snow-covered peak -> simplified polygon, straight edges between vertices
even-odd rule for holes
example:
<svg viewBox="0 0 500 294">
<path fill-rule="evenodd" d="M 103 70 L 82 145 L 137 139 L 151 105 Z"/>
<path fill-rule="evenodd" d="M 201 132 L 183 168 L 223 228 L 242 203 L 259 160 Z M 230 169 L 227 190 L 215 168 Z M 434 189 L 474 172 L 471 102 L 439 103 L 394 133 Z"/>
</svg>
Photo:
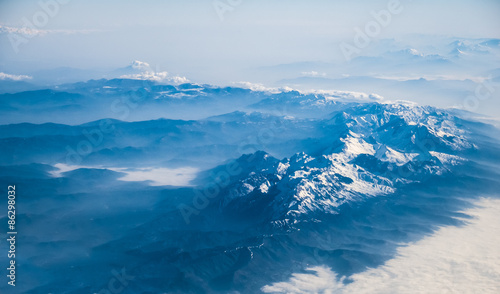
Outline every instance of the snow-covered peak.
<svg viewBox="0 0 500 294">
<path fill-rule="evenodd" d="M 330 118 L 318 121 L 326 136 L 323 140 L 332 143 L 319 149 L 311 147 L 314 153 L 298 152 L 288 159 L 278 160 L 264 153 L 255 153 L 252 165 L 244 164 L 246 168 L 242 175 L 231 184 L 222 206 L 245 210 L 252 209 L 253 205 L 265 203 L 269 209 L 261 211 L 271 220 L 288 219 L 308 215 L 313 212 L 336 213 L 338 207 L 346 202 L 362 200 L 366 198 L 393 194 L 398 188 L 411 183 L 419 182 L 429 177 L 443 175 L 450 172 L 452 168 L 466 162 L 458 153 L 475 147 L 470 141 L 471 133 L 460 126 L 456 117 L 442 110 L 430 107 L 406 103 L 351 103 L 332 113 Z M 306 101 L 315 97 L 298 95 L 295 99 Z M 246 160 L 252 156 L 247 155 L 242 160 Z"/>
<path fill-rule="evenodd" d="M 179 84 L 188 83 L 189 81 L 186 77 L 171 75 L 166 71 L 162 71 L 153 69 L 150 64 L 142 61 L 134 60 L 130 66 L 122 70 L 119 78 L 123 79 L 146 80 L 152 81 L 160 83 L 164 83 Z"/>
<path fill-rule="evenodd" d="M 136 70 L 143 71 L 151 71 L 151 68 L 149 64 L 148 63 L 136 60 L 134 60 L 131 65 L 131 68 Z"/>
</svg>

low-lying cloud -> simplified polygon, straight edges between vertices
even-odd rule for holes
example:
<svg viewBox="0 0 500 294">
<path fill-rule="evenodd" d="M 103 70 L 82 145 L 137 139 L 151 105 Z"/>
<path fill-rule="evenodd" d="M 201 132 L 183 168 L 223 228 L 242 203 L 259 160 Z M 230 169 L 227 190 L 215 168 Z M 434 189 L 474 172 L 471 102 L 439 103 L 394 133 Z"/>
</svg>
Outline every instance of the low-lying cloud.
<svg viewBox="0 0 500 294">
<path fill-rule="evenodd" d="M 349 284 L 342 284 L 344 277 L 339 279 L 334 271 L 326 267 L 316 267 L 307 269 L 315 273 L 295 274 L 287 281 L 276 283 L 263 287 L 262 291 L 266 293 L 362 293 L 483 293 L 500 293 L 500 252 L 498 245 L 500 241 L 500 199 L 483 199 L 477 208 L 471 209 L 465 212 L 473 217 L 465 227 L 443 227 L 434 234 L 417 242 L 400 248 L 395 258 L 388 261 L 382 266 L 368 270 L 364 272 L 350 276 L 353 282 Z"/>
<path fill-rule="evenodd" d="M 50 34 L 86 34 L 94 32 L 98 32 L 101 30 L 84 30 L 62 29 L 44 29 L 25 27 L 16 27 L 10 26 L 0 25 L 0 34 L 17 34 L 22 35 L 27 37 L 44 36 Z"/>
<path fill-rule="evenodd" d="M 10 80 L 14 81 L 29 80 L 33 78 L 31 76 L 23 75 L 17 75 L 9 74 L 2 72 L 0 72 L 0 80 Z"/>
<path fill-rule="evenodd" d="M 192 167 L 170 168 L 156 168 L 152 167 L 136 168 L 121 168 L 113 167 L 91 166 L 68 165 L 66 164 L 59 163 L 53 166 L 57 169 L 49 173 L 54 177 L 64 177 L 64 173 L 80 169 L 105 169 L 125 174 L 121 177 L 117 179 L 121 181 L 136 182 L 147 182 L 151 186 L 189 186 L 191 181 L 195 178 L 199 170 Z"/>
</svg>

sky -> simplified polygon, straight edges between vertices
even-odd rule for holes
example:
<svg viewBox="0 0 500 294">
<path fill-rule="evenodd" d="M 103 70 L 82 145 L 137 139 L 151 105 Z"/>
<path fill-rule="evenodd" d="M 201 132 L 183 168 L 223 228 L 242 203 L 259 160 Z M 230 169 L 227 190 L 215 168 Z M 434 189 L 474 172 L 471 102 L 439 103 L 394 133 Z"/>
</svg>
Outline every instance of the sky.
<svg viewBox="0 0 500 294">
<path fill-rule="evenodd" d="M 0 0 L 0 72 L 12 74 L 24 74 L 37 70 L 62 67 L 110 69 L 126 66 L 133 60 L 143 60 L 164 70 L 196 79 L 208 79 L 212 76 L 230 76 L 241 69 L 302 61 L 319 61 L 332 62 L 342 57 L 338 44 L 343 40 L 352 40 L 355 33 L 354 28 L 362 26 L 372 19 L 371 11 L 376 12 L 387 8 L 391 0 L 336 1 L 260 0 L 147 1 L 115 0 L 108 1 L 86 0 Z M 489 0 L 459 1 L 421 1 L 399 0 L 402 12 L 393 16 L 390 25 L 384 28 L 377 38 L 389 38 L 412 34 L 426 34 L 468 37 L 500 37 L 500 1 Z M 26 23 L 27 19 L 30 24 L 29 37 L 20 42 L 12 42 L 8 32 L 18 32 Z"/>
</svg>

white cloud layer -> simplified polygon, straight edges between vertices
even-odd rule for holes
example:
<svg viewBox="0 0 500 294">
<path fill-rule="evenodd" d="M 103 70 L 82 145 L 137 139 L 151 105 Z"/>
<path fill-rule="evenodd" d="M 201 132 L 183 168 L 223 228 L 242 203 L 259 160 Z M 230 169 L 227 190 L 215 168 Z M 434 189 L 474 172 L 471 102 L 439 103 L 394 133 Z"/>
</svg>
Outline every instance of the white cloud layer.
<svg viewBox="0 0 500 294">
<path fill-rule="evenodd" d="M 399 249 L 395 258 L 388 261 L 382 266 L 351 276 L 353 282 L 345 285 L 336 277 L 336 273 L 325 267 L 317 267 L 309 269 L 315 272 L 310 274 L 294 274 L 289 281 L 272 284 L 261 288 L 266 293 L 354 293 L 358 294 L 369 293 L 472 293 L 491 294 L 500 293 L 500 252 L 499 248 L 500 240 L 500 199 L 483 199 L 478 207 L 465 212 L 473 217 L 465 227 L 443 227 L 431 236 Z"/>
<path fill-rule="evenodd" d="M 330 100 L 349 101 L 368 102 L 381 101 L 385 98 L 377 94 L 373 93 L 369 94 L 360 92 L 349 91 L 331 90 L 315 90 L 317 89 L 303 90 L 296 89 L 289 87 L 268 87 L 262 84 L 258 83 L 254 83 L 245 81 L 235 82 L 233 84 L 239 87 L 247 89 L 254 91 L 266 92 L 274 94 L 285 92 L 296 91 L 303 94 L 315 94 L 324 96 Z"/>
<path fill-rule="evenodd" d="M 266 92 L 275 94 L 277 93 L 293 91 L 295 89 L 293 89 L 289 87 L 282 87 L 278 88 L 274 87 L 268 87 L 262 84 L 258 83 L 254 83 L 245 81 L 240 81 L 242 82 L 234 82 L 233 84 L 237 86 L 245 89 L 249 89 L 253 91 Z"/>
<path fill-rule="evenodd" d="M 307 71 L 309 72 L 304 72 L 300 73 L 304 76 L 317 77 L 325 77 L 326 75 L 326 73 L 320 73 L 316 71 Z"/>
<path fill-rule="evenodd" d="M 163 186 L 167 185 L 174 186 L 189 186 L 191 181 L 195 178 L 199 170 L 191 167 L 171 168 L 156 168 L 152 167 L 148 168 L 118 168 L 114 167 L 92 166 L 69 165 L 60 163 L 53 165 L 58 170 L 51 171 L 50 174 L 54 177 L 63 177 L 65 172 L 73 171 L 79 169 L 106 169 L 126 174 L 117 180 L 125 181 L 138 182 L 147 181 L 150 186 Z"/>
<path fill-rule="evenodd" d="M 57 29 L 53 29 L 51 30 L 47 29 L 43 29 L 24 27 L 14 27 L 10 26 L 0 25 L 0 34 L 17 34 L 22 35 L 26 37 L 44 36 L 48 34 L 75 34 L 79 33 L 86 34 L 99 31 L 100 30 L 79 30 Z"/>
<path fill-rule="evenodd" d="M 147 168 L 133 169 L 111 168 L 109 169 L 119 172 L 127 173 L 124 177 L 119 178 L 119 180 L 124 181 L 149 181 L 150 186 L 162 186 L 166 185 L 177 186 L 189 186 L 191 181 L 196 177 L 196 175 L 199 171 L 198 169 L 190 167 L 184 167 L 175 169 L 165 168 Z"/>
<path fill-rule="evenodd" d="M 302 293 L 317 293 L 332 294 L 342 290 L 343 286 L 343 279 L 339 280 L 337 279 L 337 275 L 327 267 L 318 266 L 305 269 L 314 273 L 307 274 L 294 273 L 288 282 L 281 282 L 268 286 L 263 287 L 262 291 L 266 293 L 285 293 L 289 294 Z"/>
<path fill-rule="evenodd" d="M 1 72 L 0 73 L 0 80 L 9 80 L 18 81 L 32 79 L 32 77 L 31 76 L 23 75 L 14 75 Z"/>
<path fill-rule="evenodd" d="M 188 83 L 189 81 L 190 80 L 185 77 L 177 76 L 169 76 L 168 72 L 142 72 L 144 73 L 125 75 L 120 76 L 120 78 L 127 79 L 145 80 L 149 80 L 159 82 L 168 82 L 176 84 Z"/>
</svg>

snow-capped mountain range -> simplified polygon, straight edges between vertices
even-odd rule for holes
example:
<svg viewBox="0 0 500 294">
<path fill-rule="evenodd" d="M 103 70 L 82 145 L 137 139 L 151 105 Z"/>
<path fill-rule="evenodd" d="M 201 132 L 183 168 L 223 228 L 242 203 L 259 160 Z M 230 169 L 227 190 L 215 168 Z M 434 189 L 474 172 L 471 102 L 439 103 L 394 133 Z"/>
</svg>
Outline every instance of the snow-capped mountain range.
<svg viewBox="0 0 500 294">
<path fill-rule="evenodd" d="M 322 120 L 321 126 L 325 135 L 329 136 L 327 144 L 312 141 L 308 143 L 321 147 L 310 150 L 311 154 L 301 152 L 280 161 L 264 152 L 260 152 L 242 157 L 238 161 L 244 171 L 228 185 L 221 200 L 221 206 L 233 212 L 258 211 L 254 205 L 261 206 L 260 214 L 255 218 L 276 220 L 297 217 L 303 215 L 309 216 L 313 212 L 323 212 L 336 213 L 338 207 L 344 203 L 374 196 L 390 195 L 398 188 L 410 183 L 418 182 L 433 175 L 443 175 L 468 160 L 460 155 L 475 151 L 478 147 L 472 143 L 470 130 L 460 128 L 461 120 L 442 110 L 408 104 L 390 104 L 369 103 L 365 104 L 352 104 L 340 111 L 332 113 L 328 119 Z M 263 201 L 268 206 L 262 211 Z M 250 165 L 244 163 L 251 160 Z"/>
<path fill-rule="evenodd" d="M 26 270 L 45 283 L 25 283 L 22 291 L 35 293 L 55 291 L 66 285 L 93 285 L 73 287 L 76 292 L 97 292 L 109 282 L 109 274 L 118 264 L 138 279 L 158 282 L 131 284 L 129 290 L 136 293 L 166 291 L 176 293 L 256 293 L 265 285 L 288 279 L 289 274 L 311 264 L 327 265 L 343 276 L 358 272 L 366 266 L 377 266 L 391 256 L 398 243 L 412 240 L 443 224 L 456 224 L 467 199 L 499 190 L 497 168 L 500 164 L 499 131 L 492 126 L 464 118 L 461 111 L 386 100 L 376 94 L 342 91 L 300 91 L 289 89 L 222 87 L 194 83 L 166 84 L 147 79 L 118 78 L 65 84 L 53 88 L 0 95 L 0 107 L 3 123 L 0 128 L 0 183 L 7 185 L 15 184 L 23 188 L 23 211 L 18 214 L 19 226 L 24 228 L 19 240 Z M 57 258 L 40 249 L 48 243 Z"/>
</svg>

